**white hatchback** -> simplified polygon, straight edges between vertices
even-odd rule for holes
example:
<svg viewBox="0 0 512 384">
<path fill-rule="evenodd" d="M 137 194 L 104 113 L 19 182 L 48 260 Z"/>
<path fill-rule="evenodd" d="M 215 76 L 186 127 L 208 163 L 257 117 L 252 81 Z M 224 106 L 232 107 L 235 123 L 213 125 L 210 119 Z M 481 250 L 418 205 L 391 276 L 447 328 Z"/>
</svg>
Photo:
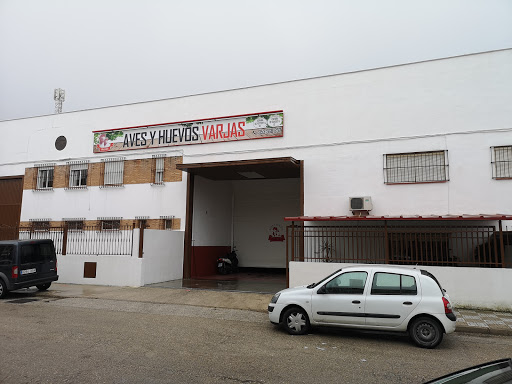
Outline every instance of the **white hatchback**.
<svg viewBox="0 0 512 384">
<path fill-rule="evenodd" d="M 312 326 L 335 326 L 371 330 L 407 332 L 418 346 L 425 348 L 434 348 L 441 342 L 444 333 L 451 333 L 455 331 L 456 318 L 448 296 L 434 276 L 426 271 L 413 268 L 379 265 L 355 265 L 337 271 L 317 283 L 306 286 L 285 289 L 274 295 L 268 307 L 270 321 L 274 324 L 284 326 L 289 333 L 295 335 L 307 333 Z"/>
</svg>

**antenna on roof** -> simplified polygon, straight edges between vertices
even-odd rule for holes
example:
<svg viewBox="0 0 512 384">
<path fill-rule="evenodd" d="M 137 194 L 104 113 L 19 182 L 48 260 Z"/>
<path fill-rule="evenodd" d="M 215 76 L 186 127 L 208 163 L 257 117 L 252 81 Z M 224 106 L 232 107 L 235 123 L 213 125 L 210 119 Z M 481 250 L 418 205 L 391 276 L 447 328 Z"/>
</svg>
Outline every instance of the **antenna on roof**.
<svg viewBox="0 0 512 384">
<path fill-rule="evenodd" d="M 62 112 L 62 104 L 65 100 L 65 90 L 58 88 L 59 89 L 54 89 L 55 110 L 55 114 L 63 113 Z"/>
</svg>

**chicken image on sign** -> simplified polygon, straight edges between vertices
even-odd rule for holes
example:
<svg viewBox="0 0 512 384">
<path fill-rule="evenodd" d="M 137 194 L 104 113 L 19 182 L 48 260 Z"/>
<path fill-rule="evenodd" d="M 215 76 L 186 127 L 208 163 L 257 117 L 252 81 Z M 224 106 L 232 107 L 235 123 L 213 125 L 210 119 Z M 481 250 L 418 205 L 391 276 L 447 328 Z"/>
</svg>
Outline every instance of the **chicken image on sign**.
<svg viewBox="0 0 512 384">
<path fill-rule="evenodd" d="M 123 128 L 109 130 L 93 131 L 94 137 L 93 152 L 96 153 L 175 146 L 195 144 L 200 144 L 279 137 L 283 137 L 283 111 L 274 111 L 263 113 L 190 121 Z"/>
</svg>

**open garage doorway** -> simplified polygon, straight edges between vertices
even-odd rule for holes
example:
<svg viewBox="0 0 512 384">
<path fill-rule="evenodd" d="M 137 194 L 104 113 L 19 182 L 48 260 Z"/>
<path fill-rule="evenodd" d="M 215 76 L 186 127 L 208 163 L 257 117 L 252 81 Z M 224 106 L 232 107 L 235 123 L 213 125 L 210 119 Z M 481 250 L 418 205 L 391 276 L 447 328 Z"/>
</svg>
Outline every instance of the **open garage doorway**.
<svg viewBox="0 0 512 384">
<path fill-rule="evenodd" d="M 286 257 L 285 228 L 284 216 L 303 215 L 303 181 L 302 162 L 289 157 L 279 158 L 210 163 L 180 164 L 178 168 L 188 173 L 186 226 L 185 231 L 184 282 L 206 288 L 267 292 L 273 292 L 286 287 Z M 218 273 L 216 260 L 234 249 L 237 253 L 238 261 L 238 272 L 225 275 Z"/>
</svg>

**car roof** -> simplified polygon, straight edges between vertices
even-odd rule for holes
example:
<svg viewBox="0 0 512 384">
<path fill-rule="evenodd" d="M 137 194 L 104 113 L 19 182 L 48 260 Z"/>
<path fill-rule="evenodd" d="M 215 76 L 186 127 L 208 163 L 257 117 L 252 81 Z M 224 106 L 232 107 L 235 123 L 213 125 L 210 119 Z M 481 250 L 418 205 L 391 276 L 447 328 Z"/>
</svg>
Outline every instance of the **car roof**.
<svg viewBox="0 0 512 384">
<path fill-rule="evenodd" d="M 347 271 L 356 270 L 366 269 L 367 270 L 372 269 L 392 273 L 406 273 L 421 274 L 421 270 L 414 266 L 400 266 L 381 264 L 356 264 L 348 266 L 342 268 L 342 271 L 347 272 Z"/>
</svg>

